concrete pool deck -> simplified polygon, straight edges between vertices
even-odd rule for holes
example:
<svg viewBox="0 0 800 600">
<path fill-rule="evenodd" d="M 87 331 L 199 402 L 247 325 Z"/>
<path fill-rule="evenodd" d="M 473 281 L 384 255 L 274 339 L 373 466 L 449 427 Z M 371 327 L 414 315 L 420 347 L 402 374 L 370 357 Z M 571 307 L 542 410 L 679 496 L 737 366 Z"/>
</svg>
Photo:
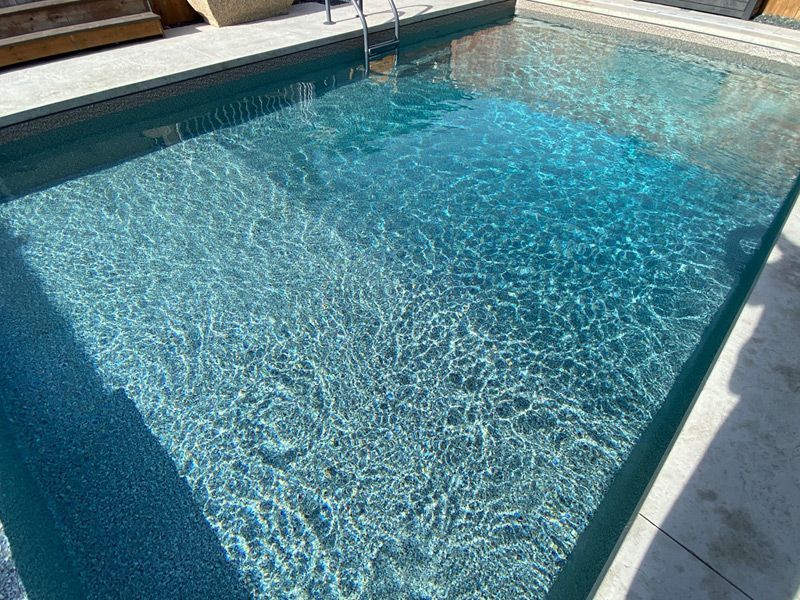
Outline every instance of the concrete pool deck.
<svg viewBox="0 0 800 600">
<path fill-rule="evenodd" d="M 799 597 L 800 569 L 795 550 L 800 546 L 800 452 L 796 434 L 800 426 L 800 209 L 796 205 L 776 246 L 699 397 L 595 594 L 598 599 L 667 597 L 778 598 Z M 349 5 L 334 8 L 335 26 L 324 26 L 320 5 L 296 5 L 288 17 L 224 29 L 200 25 L 170 30 L 165 38 L 90 52 L 0 72 L 0 127 L 40 116 L 345 39 L 357 38 L 361 31 Z M 636 31 L 657 32 L 653 27 L 681 32 L 694 39 L 740 51 L 747 51 L 792 64 L 800 64 L 800 32 L 627 0 L 541 0 L 537 3 L 520 0 L 519 5 L 582 13 L 597 23 L 605 19 L 625 20 Z M 407 23 L 493 3 L 498 0 L 437 0 L 436 6 L 402 0 L 398 3 Z M 380 0 L 366 0 L 372 24 L 388 23 L 388 12 Z"/>
</svg>

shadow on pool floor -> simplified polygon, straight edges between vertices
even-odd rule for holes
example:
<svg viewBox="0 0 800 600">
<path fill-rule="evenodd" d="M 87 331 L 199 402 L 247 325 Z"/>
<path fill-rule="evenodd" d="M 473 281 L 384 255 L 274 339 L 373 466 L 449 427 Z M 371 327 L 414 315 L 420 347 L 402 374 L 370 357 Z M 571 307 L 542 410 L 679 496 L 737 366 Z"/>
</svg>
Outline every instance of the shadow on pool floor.
<svg viewBox="0 0 800 600">
<path fill-rule="evenodd" d="M 236 598 L 248 596 L 234 565 L 228 561 L 214 533 L 165 450 L 151 434 L 133 402 L 120 390 L 108 392 L 75 338 L 71 326 L 58 313 L 25 263 L 20 249 L 25 240 L 16 239 L 0 225 L 0 435 L 6 440 L 0 449 L 0 476 L 10 489 L 0 495 L 0 512 L 22 579 L 31 597 L 152 598 Z"/>
</svg>

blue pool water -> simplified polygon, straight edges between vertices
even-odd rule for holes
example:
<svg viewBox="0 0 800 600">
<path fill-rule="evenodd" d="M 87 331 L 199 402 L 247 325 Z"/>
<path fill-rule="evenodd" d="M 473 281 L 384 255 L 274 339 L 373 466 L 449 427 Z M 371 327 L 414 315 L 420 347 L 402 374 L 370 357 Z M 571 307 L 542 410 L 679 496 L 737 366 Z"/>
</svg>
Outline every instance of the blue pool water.
<svg viewBox="0 0 800 600">
<path fill-rule="evenodd" d="M 208 595 L 335 598 L 539 598 L 546 593 L 620 468 L 667 395 L 774 220 L 800 168 L 800 86 L 796 77 L 619 37 L 517 17 L 513 22 L 410 50 L 394 73 L 338 86 L 330 79 L 290 83 L 142 133 L 162 148 L 0 203 L 0 252 L 4 267 L 0 382 L 5 414 L 87 596 L 106 597 L 137 588 L 141 598 L 188 573 Z"/>
</svg>

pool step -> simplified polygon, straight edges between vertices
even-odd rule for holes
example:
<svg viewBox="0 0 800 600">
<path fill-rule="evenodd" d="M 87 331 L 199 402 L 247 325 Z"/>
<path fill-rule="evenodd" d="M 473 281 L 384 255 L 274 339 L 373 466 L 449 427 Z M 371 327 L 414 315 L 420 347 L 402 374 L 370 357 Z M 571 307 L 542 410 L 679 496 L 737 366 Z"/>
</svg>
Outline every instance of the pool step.
<svg viewBox="0 0 800 600">
<path fill-rule="evenodd" d="M 0 67 L 59 54 L 152 36 L 159 35 L 163 32 L 159 16 L 150 11 L 147 0 L 41 0 L 16 6 L 0 9 Z"/>
<path fill-rule="evenodd" d="M 355 10 L 362 26 L 362 30 L 364 49 L 365 74 L 369 75 L 370 69 L 370 60 L 393 51 L 397 51 L 399 47 L 399 37 L 400 33 L 399 22 L 399 15 L 395 0 L 388 0 L 393 19 L 393 37 L 388 41 L 372 44 L 369 43 L 370 33 L 369 28 L 364 10 L 363 0 L 351 0 L 351 3 Z M 327 17 L 326 24 L 331 24 L 330 0 L 326 0 L 326 13 Z"/>
<path fill-rule="evenodd" d="M 129 15 L 151 12 L 146 0 L 40 0 L 11 7 L 0 9 L 0 39 L 67 26 L 92 22 Z"/>
<path fill-rule="evenodd" d="M 392 39 L 387 41 L 368 46 L 368 56 L 370 59 L 382 56 L 397 49 L 399 46 L 399 39 Z"/>
</svg>

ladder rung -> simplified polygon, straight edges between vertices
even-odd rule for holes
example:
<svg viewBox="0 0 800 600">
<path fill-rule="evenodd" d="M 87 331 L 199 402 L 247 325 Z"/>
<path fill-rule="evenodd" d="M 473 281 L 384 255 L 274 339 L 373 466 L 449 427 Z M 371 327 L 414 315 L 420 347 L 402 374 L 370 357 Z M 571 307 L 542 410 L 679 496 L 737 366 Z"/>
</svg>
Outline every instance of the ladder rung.
<svg viewBox="0 0 800 600">
<path fill-rule="evenodd" d="M 399 44 L 399 40 L 395 39 L 391 40 L 372 45 L 368 47 L 370 57 L 378 55 L 397 48 Z"/>
<path fill-rule="evenodd" d="M 366 18 L 363 9 L 363 0 L 350 0 L 350 1 L 358 16 L 361 23 L 364 48 L 364 62 L 365 75 L 369 76 L 370 66 L 370 59 L 382 55 L 399 48 L 400 24 L 400 19 L 395 0 L 388 0 L 389 5 L 392 13 L 394 32 L 393 39 L 373 45 L 369 45 L 369 30 Z M 327 23 L 331 23 L 330 6 L 330 0 L 325 0 Z"/>
</svg>

